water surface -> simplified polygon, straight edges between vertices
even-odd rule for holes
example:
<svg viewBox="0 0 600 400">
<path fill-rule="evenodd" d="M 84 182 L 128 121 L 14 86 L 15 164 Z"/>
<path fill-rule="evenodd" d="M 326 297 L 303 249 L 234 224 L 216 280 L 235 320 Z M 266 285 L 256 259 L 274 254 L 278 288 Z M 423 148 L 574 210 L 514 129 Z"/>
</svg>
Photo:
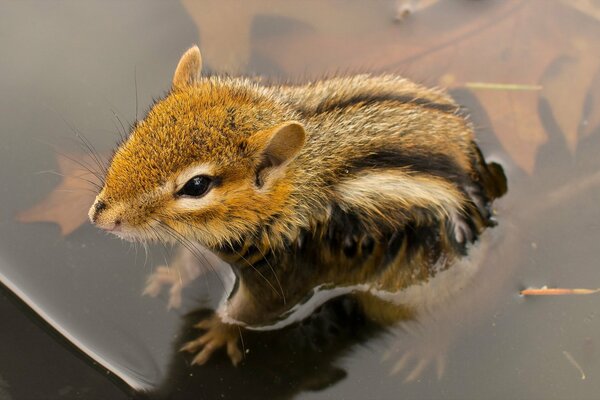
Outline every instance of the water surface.
<svg viewBox="0 0 600 400">
<path fill-rule="evenodd" d="M 537 1 L 422 1 L 423 8 L 401 22 L 394 21 L 394 2 L 277 2 L 264 0 L 247 5 L 218 2 L 4 2 L 0 4 L 0 80 L 1 160 L 0 279 L 80 349 L 117 375 L 120 388 L 150 389 L 156 395 L 244 398 L 269 395 L 275 398 L 498 398 L 596 398 L 600 386 L 598 297 L 594 295 L 532 298 L 517 295 L 524 287 L 600 288 L 598 260 L 600 177 L 600 98 L 599 10 L 585 2 Z M 249 336 L 246 364 L 235 370 L 223 356 L 204 367 L 188 367 L 189 359 L 176 351 L 181 342 L 195 334 L 190 327 L 197 315 L 185 318 L 187 311 L 215 308 L 224 289 L 217 276 L 205 276 L 185 291 L 183 309 L 167 310 L 167 293 L 155 298 L 141 296 L 148 275 L 172 254 L 158 245 L 147 253 L 104 234 L 86 223 L 64 237 L 56 223 L 18 223 L 14 216 L 43 200 L 61 181 L 61 176 L 43 171 L 59 171 L 56 148 L 69 155 L 83 153 L 71 128 L 85 135 L 101 153 L 108 154 L 118 139 L 119 118 L 126 126 L 140 116 L 155 97 L 165 93 L 180 53 L 199 41 L 209 71 L 257 74 L 272 80 L 303 81 L 340 72 L 396 72 L 429 85 L 444 85 L 470 112 L 483 152 L 504 165 L 509 181 L 509 194 L 496 203 L 499 225 L 489 232 L 484 260 L 465 286 L 444 304 L 410 323 L 382 332 L 356 316 L 351 302 L 331 301 L 307 332 L 293 329 Z M 326 336 L 313 353 L 302 339 L 320 331 L 323 320 L 342 330 L 329 344 Z M 517 85 L 488 87 L 480 83 Z"/>
</svg>

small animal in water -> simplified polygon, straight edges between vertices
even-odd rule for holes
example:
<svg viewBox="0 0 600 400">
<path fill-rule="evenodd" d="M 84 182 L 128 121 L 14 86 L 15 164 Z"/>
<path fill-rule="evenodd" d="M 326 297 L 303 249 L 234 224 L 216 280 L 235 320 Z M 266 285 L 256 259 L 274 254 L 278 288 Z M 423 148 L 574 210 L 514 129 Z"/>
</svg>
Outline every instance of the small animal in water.
<svg viewBox="0 0 600 400">
<path fill-rule="evenodd" d="M 171 90 L 151 108 L 145 117 L 134 125 L 128 138 L 115 150 L 102 186 L 88 214 L 91 222 L 125 240 L 179 243 L 188 248 L 198 243 L 231 265 L 242 281 L 229 299 L 228 322 L 215 317 L 199 322 L 198 326 L 208 331 L 183 349 L 196 353 L 193 363 L 204 364 L 216 349 L 225 347 L 234 364 L 243 358 L 238 346 L 239 330 L 234 321 L 242 325 L 266 323 L 281 311 L 283 302 L 289 308 L 320 282 L 354 283 L 377 274 L 378 288 L 391 291 L 407 287 L 438 259 L 451 260 L 462 256 L 485 229 L 495 224 L 490 204 L 507 190 L 503 170 L 497 163 L 487 163 L 476 143 L 473 128 L 459 105 L 442 90 L 428 88 L 395 75 L 359 75 L 319 80 L 300 85 L 267 85 L 242 77 L 201 76 L 202 57 L 196 45 L 183 54 L 174 73 Z M 272 273 L 279 283 L 266 290 L 262 279 Z M 381 310 L 379 303 L 368 300 L 364 307 Z"/>
</svg>

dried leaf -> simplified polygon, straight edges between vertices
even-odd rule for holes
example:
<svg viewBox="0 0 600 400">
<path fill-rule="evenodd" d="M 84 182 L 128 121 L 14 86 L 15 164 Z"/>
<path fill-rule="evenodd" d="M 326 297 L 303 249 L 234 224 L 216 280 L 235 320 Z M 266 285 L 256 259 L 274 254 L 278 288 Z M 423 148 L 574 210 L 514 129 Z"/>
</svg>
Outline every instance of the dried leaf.
<svg viewBox="0 0 600 400">
<path fill-rule="evenodd" d="M 193 0 L 182 0 L 182 3 L 198 27 L 201 39 L 203 59 L 208 61 L 211 65 L 217 66 L 220 71 L 234 73 L 247 64 L 250 54 L 250 33 L 252 16 L 257 12 L 254 8 L 242 5 L 237 2 L 214 0 L 208 0 L 201 3 Z"/>
<path fill-rule="evenodd" d="M 600 112 L 597 111 L 600 109 L 600 67 L 596 72 L 593 80 L 588 91 L 587 104 L 584 104 L 584 107 L 581 124 L 581 136 L 587 136 L 600 127 Z"/>
<path fill-rule="evenodd" d="M 70 234 L 87 221 L 87 212 L 95 197 L 96 187 L 100 182 L 98 178 L 85 167 L 94 165 L 91 156 L 84 156 L 80 154 L 64 155 L 60 154 L 56 158 L 62 179 L 59 185 L 45 198 L 33 207 L 18 214 L 17 220 L 24 223 L 41 222 L 52 222 L 58 224 L 63 236 Z"/>
<path fill-rule="evenodd" d="M 533 173 L 538 148 L 547 141 L 546 130 L 549 118 L 539 112 L 542 102 L 547 102 L 557 125 L 573 151 L 581 130 L 589 131 L 597 127 L 596 115 L 600 115 L 600 101 L 589 101 L 596 95 L 589 90 L 600 65 L 600 40 L 600 26 L 594 17 L 597 8 L 585 1 L 563 2 L 544 0 L 470 3 L 468 8 L 455 2 L 434 2 L 408 20 L 396 24 L 380 15 L 379 26 L 369 30 L 360 30 L 367 22 L 346 21 L 346 27 L 337 23 L 358 10 L 339 10 L 345 7 L 336 2 L 322 2 L 324 9 L 319 9 L 320 15 L 334 15 L 337 6 L 338 15 L 324 24 L 323 18 L 312 13 L 313 7 L 295 8 L 296 2 L 285 2 L 285 6 L 274 5 L 272 9 L 262 7 L 276 3 L 263 0 L 244 10 L 243 26 L 250 30 L 252 12 L 260 10 L 298 20 L 309 25 L 313 29 L 295 34 L 277 34 L 252 37 L 249 33 L 240 35 L 240 43 L 250 43 L 251 51 L 244 46 L 243 54 L 252 54 L 270 60 L 288 75 L 316 78 L 339 71 L 401 71 L 406 75 L 426 83 L 454 87 L 465 87 L 468 82 L 487 84 L 500 83 L 525 87 L 543 87 L 540 91 L 512 90 L 472 90 L 484 107 L 500 141 L 520 167 Z M 213 27 L 205 15 L 204 20 L 197 19 L 204 47 L 222 49 L 223 40 L 231 40 L 231 36 L 223 32 L 223 26 Z M 354 32 L 347 26 L 359 26 Z M 591 106 L 594 110 L 587 110 L 583 105 Z M 364 19 L 373 17 L 365 14 Z"/>
<path fill-rule="evenodd" d="M 590 17 L 600 21 L 600 3 L 596 0 L 561 0 L 564 4 L 569 6 Z"/>
<path fill-rule="evenodd" d="M 588 89 L 592 84 L 596 70 L 600 67 L 600 59 L 596 57 L 586 57 L 586 53 L 590 50 L 586 42 L 574 40 L 569 52 L 559 57 L 550 64 L 542 77 L 541 82 L 544 87 L 543 97 L 549 102 L 556 122 L 565 136 L 568 146 L 571 151 L 575 150 L 579 136 L 579 130 L 583 120 L 584 106 Z"/>
<path fill-rule="evenodd" d="M 183 0 L 184 5 L 198 26 L 205 58 L 220 71 L 234 71 L 246 66 L 253 56 L 259 55 L 272 61 L 290 76 L 319 77 L 339 70 L 400 71 L 426 83 L 454 87 L 465 87 L 473 92 L 484 106 L 498 138 L 519 166 L 529 172 L 533 171 L 538 148 L 548 139 L 540 111 L 541 100 L 549 105 L 554 120 L 572 151 L 581 135 L 588 134 L 600 126 L 600 54 L 598 7 L 588 0 L 552 2 L 543 0 L 469 3 L 469 8 L 461 7 L 457 2 L 431 1 L 409 20 L 394 24 L 393 5 L 387 9 L 362 2 L 341 3 L 334 1 L 322 1 L 318 7 L 306 7 L 305 2 L 269 0 L 242 3 L 211 0 L 201 3 Z M 45 200 L 17 216 L 23 222 L 48 221 L 59 224 L 63 234 L 69 234 L 86 221 L 87 210 L 93 199 L 94 185 L 84 180 L 95 180 L 93 175 L 80 166 L 79 162 L 92 164 L 89 158 L 75 154 L 72 159 L 58 155 L 59 168 L 64 177 L 61 183 Z M 306 24 L 308 29 L 288 34 L 252 33 L 256 17 L 265 13 Z"/>
<path fill-rule="evenodd" d="M 182 3 L 197 26 L 203 59 L 218 72 L 236 73 L 243 72 L 254 56 L 260 55 L 253 43 L 257 38 L 275 36 L 283 40 L 283 45 L 287 39 L 295 39 L 287 33 L 307 34 L 309 39 L 313 38 L 312 32 L 323 38 L 330 36 L 341 37 L 347 33 L 358 34 L 366 34 L 380 26 L 382 20 L 393 26 L 396 10 L 393 2 L 376 4 L 369 2 L 344 2 L 327 0 L 311 3 L 301 0 L 258 0 L 243 2 L 234 1 L 206 0 L 202 2 L 191 0 L 182 0 Z M 266 29 L 268 33 L 261 27 L 261 17 L 276 18 L 283 22 L 274 27 Z M 419 0 L 416 9 L 420 14 L 438 0 Z M 306 65 L 306 60 L 302 60 L 301 69 Z"/>
</svg>

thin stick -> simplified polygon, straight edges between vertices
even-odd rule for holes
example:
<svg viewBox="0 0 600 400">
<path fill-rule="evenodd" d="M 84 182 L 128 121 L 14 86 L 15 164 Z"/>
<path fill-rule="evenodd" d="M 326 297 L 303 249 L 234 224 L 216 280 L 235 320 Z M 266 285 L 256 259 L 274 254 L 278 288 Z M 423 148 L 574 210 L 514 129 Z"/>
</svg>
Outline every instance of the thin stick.
<svg viewBox="0 0 600 400">
<path fill-rule="evenodd" d="M 496 90 L 523 91 L 538 91 L 543 89 L 542 85 L 519 84 L 490 83 L 486 82 L 467 82 L 464 86 L 471 89 Z"/>
<path fill-rule="evenodd" d="M 563 354 L 567 359 L 581 374 L 581 380 L 585 380 L 586 378 L 586 376 L 582 368 L 581 367 L 570 353 L 566 351 L 563 351 Z"/>
<path fill-rule="evenodd" d="M 524 296 L 546 296 L 551 295 L 555 296 L 560 295 L 585 295 L 592 294 L 600 292 L 600 289 L 583 289 L 579 288 L 575 289 L 563 288 L 549 288 L 545 286 L 541 288 L 529 288 L 521 291 L 520 294 Z"/>
</svg>

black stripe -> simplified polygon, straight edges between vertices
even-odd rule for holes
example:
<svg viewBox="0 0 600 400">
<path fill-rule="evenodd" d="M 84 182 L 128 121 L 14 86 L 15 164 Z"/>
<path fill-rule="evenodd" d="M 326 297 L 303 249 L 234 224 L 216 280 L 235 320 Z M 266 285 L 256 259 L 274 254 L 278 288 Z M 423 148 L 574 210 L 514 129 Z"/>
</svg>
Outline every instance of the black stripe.
<svg viewBox="0 0 600 400">
<path fill-rule="evenodd" d="M 350 160 L 343 172 L 347 175 L 346 171 L 355 174 L 362 170 L 385 169 L 408 167 L 415 172 L 425 173 L 442 178 L 447 179 L 460 185 L 467 182 L 467 175 L 453 159 L 446 155 L 437 153 L 424 153 L 412 152 L 408 154 L 401 151 L 385 149 L 379 149 L 366 156 Z"/>
<path fill-rule="evenodd" d="M 418 254 L 423 251 L 425 252 L 426 260 L 433 265 L 439 258 L 442 254 L 441 238 L 440 235 L 439 224 L 437 221 L 428 225 L 418 226 L 412 223 L 408 224 L 405 229 L 407 244 L 406 260 L 409 261 Z"/>
<path fill-rule="evenodd" d="M 362 93 L 337 101 L 325 101 L 320 104 L 314 109 L 309 110 L 305 109 L 299 109 L 304 114 L 317 114 L 329 112 L 350 107 L 357 105 L 368 106 L 387 101 L 415 105 L 425 108 L 453 114 L 460 111 L 460 107 L 456 105 L 448 103 L 439 103 L 424 98 L 407 95 L 400 95 L 392 93 L 377 94 L 367 93 Z"/>
<path fill-rule="evenodd" d="M 253 244 L 249 246 L 247 250 L 242 256 L 242 257 L 246 259 L 250 259 L 257 255 L 258 252 L 259 254 L 259 250 L 258 247 L 254 244 Z"/>
<path fill-rule="evenodd" d="M 344 247 L 344 241 L 348 245 L 347 238 L 352 236 L 359 237 L 365 233 L 365 227 L 356 214 L 342 210 L 339 206 L 334 204 L 332 207 L 331 216 L 327 226 L 326 239 L 331 247 L 338 248 Z"/>
<path fill-rule="evenodd" d="M 397 256 L 404 242 L 405 238 L 405 232 L 400 230 L 395 230 L 389 238 L 387 244 L 385 248 L 384 256 L 381 265 L 383 267 L 388 266 Z"/>
<path fill-rule="evenodd" d="M 226 243 L 221 243 L 220 245 L 216 246 L 214 250 L 218 253 L 227 256 L 237 256 L 239 257 L 244 246 L 244 242 L 240 241 L 236 241 L 232 244 Z"/>
</svg>

